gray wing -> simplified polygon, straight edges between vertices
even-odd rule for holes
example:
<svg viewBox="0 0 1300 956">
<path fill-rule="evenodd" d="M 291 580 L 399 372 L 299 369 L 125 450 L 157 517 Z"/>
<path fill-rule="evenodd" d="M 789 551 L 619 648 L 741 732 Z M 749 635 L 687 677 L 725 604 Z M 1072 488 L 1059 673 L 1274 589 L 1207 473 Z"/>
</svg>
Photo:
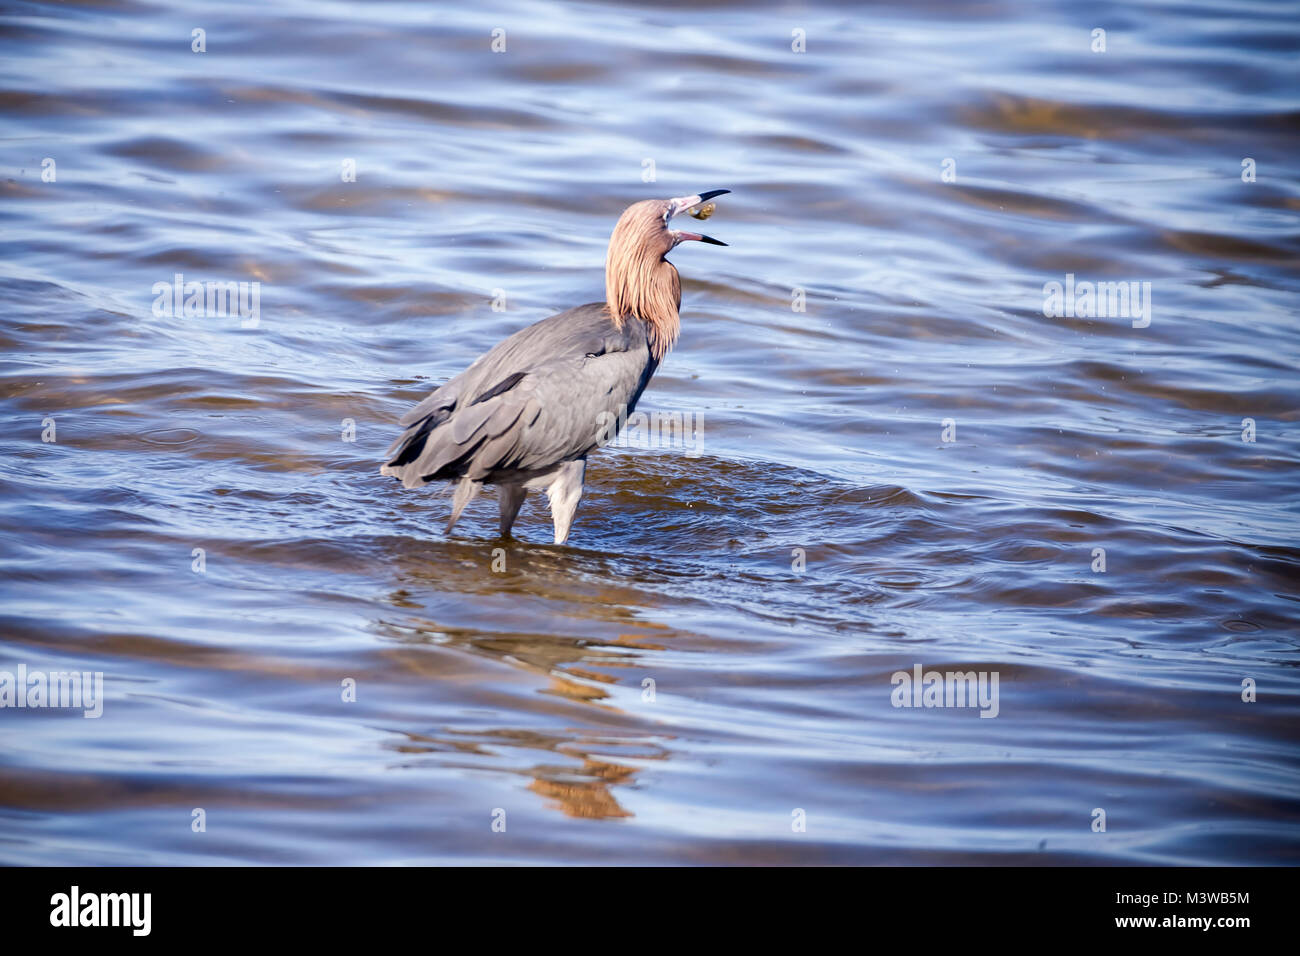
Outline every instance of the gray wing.
<svg viewBox="0 0 1300 956">
<path fill-rule="evenodd" d="M 657 364 L 651 357 L 644 324 L 633 317 L 616 330 L 600 302 L 554 315 L 507 338 L 401 418 L 405 431 L 391 446 L 381 473 L 400 479 L 406 487 L 416 487 L 434 480 L 465 477 L 484 482 L 547 470 L 563 462 L 583 457 L 611 435 L 610 422 L 620 420 L 634 408 Z"/>
</svg>

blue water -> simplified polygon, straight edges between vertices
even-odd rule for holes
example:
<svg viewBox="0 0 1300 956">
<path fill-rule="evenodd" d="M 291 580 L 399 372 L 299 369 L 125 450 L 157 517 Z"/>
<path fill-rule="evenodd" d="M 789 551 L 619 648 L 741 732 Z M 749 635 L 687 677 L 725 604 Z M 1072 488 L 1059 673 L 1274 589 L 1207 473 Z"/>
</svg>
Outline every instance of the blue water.
<svg viewBox="0 0 1300 956">
<path fill-rule="evenodd" d="M 843 4 L 767 9 L 709 4 L 136 3 L 7 6 L 0 35 L 0 295 L 0 671 L 103 673 L 103 710 L 0 707 L 0 863 L 948 863 L 1288 864 L 1300 861 L 1298 254 L 1300 250 L 1300 24 L 1294 3 Z M 603 255 L 614 220 L 629 202 L 728 188 L 706 230 L 730 248 L 687 244 L 672 255 L 683 279 L 682 335 L 640 405 L 700 423 L 698 447 L 636 441 L 595 456 L 569 545 L 554 547 L 541 497 L 526 504 L 513 541 L 499 541 L 490 494 L 445 536 L 449 499 L 377 475 L 401 413 L 508 333 L 566 307 L 603 298 Z M 895 675 L 916 668 L 998 676 L 997 717 L 971 707 L 894 707 Z M 174 314 L 154 304 L 179 272 L 185 281 L 258 283 L 257 316 Z M 1144 315 L 1053 313 L 1045 288 L 1113 281 L 1142 296 Z"/>
</svg>

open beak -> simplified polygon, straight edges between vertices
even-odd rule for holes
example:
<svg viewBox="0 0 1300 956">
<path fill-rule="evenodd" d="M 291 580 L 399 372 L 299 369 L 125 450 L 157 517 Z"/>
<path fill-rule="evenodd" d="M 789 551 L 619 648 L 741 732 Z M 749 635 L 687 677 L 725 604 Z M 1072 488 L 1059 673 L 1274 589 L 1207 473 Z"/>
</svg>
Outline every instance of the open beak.
<svg viewBox="0 0 1300 956">
<path fill-rule="evenodd" d="M 682 212 L 700 205 L 715 197 L 729 193 L 729 189 L 715 189 L 696 195 L 671 199 L 666 220 L 670 220 L 677 215 Z M 674 230 L 680 241 L 695 240 L 726 247 L 726 243 L 706 235 L 683 231 Z"/>
</svg>

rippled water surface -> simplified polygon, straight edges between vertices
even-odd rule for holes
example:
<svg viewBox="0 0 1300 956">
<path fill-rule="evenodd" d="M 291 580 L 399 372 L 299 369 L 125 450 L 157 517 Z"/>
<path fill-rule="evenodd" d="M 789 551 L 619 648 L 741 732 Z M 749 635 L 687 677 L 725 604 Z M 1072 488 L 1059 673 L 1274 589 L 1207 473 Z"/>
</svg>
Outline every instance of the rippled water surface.
<svg viewBox="0 0 1300 956">
<path fill-rule="evenodd" d="M 5 6 L 1 40 L 0 668 L 104 672 L 103 717 L 62 709 L 0 709 L 0 863 L 1300 863 L 1300 702 L 1297 526 L 1300 198 L 1299 18 L 1293 3 L 1100 3 L 746 7 L 722 4 L 106 3 Z M 499 541 L 490 493 L 446 536 L 447 497 L 403 489 L 376 472 L 402 412 L 505 335 L 562 308 L 603 298 L 604 244 L 627 203 L 730 187 L 707 229 L 731 247 L 682 246 L 683 335 L 643 398 L 642 411 L 701 416 L 700 447 L 611 447 L 593 459 L 573 538 L 554 547 L 543 500 L 532 496 L 511 541 Z M 915 668 L 997 674 L 999 711 L 892 706 L 893 674 Z M 156 314 L 154 288 L 184 280 L 260 283 L 258 318 Z M 1071 281 L 1150 283 L 1146 318 L 1045 314 L 1046 284 Z"/>
</svg>

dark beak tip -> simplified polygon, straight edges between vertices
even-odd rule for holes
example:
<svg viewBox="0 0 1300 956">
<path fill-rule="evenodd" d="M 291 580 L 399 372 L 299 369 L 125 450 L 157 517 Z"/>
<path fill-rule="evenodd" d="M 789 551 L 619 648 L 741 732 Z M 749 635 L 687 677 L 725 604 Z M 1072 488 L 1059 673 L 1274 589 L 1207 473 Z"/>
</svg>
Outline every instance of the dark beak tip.
<svg viewBox="0 0 1300 956">
<path fill-rule="evenodd" d="M 709 236 L 703 235 L 701 237 L 701 241 L 707 243 L 725 247 L 729 244 Z"/>
<path fill-rule="evenodd" d="M 715 189 L 700 194 L 700 200 L 703 202 L 718 196 L 730 193 L 732 191 L 728 189 Z"/>
</svg>

